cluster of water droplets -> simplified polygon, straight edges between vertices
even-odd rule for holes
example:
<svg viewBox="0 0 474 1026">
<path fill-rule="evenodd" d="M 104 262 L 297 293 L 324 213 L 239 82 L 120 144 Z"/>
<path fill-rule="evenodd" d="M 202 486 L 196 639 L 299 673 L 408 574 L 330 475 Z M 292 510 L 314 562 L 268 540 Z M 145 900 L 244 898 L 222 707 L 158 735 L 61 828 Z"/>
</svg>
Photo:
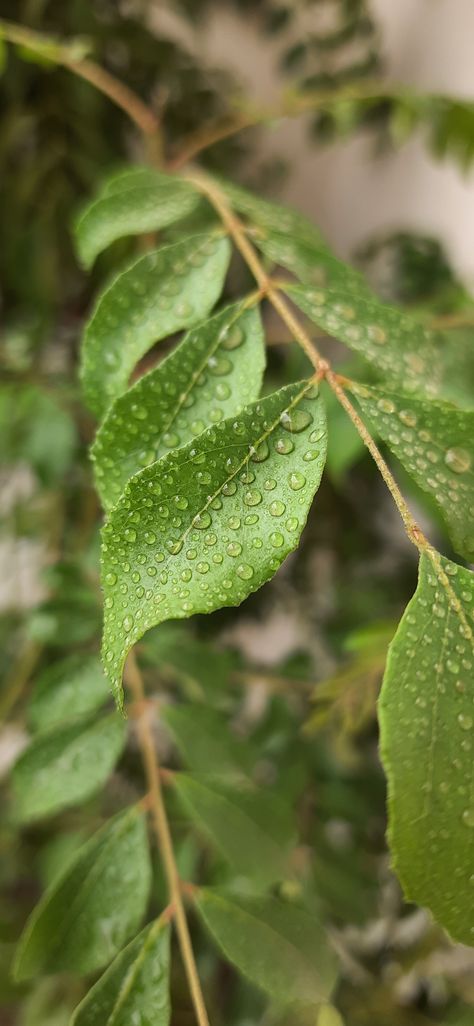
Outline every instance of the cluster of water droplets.
<svg viewBox="0 0 474 1026">
<path fill-rule="evenodd" d="M 104 657 L 110 673 L 116 672 L 124 652 L 151 625 L 171 617 L 181 617 L 240 602 L 276 571 L 286 555 L 295 547 L 322 470 L 326 440 L 324 417 L 320 403 L 312 405 L 318 389 L 309 389 L 300 403 L 282 411 L 278 392 L 234 420 L 208 429 L 200 438 L 147 469 L 128 484 L 103 533 L 103 550 L 106 624 Z"/>
</svg>

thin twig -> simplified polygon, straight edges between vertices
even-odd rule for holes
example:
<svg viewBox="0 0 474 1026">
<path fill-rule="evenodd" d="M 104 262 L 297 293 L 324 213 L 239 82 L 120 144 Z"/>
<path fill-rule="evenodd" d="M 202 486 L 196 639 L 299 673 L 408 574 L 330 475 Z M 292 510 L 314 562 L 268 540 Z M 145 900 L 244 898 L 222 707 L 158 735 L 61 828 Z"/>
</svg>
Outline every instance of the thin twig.
<svg viewBox="0 0 474 1026">
<path fill-rule="evenodd" d="M 173 907 L 179 944 L 197 1020 L 199 1026 L 210 1026 L 192 946 L 182 895 L 182 890 L 175 858 L 171 834 L 164 802 L 160 776 L 160 768 L 149 719 L 146 712 L 137 718 L 137 729 L 145 772 L 149 789 L 150 810 L 158 843 L 162 857 L 168 884 L 170 901 Z M 125 678 L 135 703 L 141 708 L 146 700 L 142 677 L 134 653 L 130 652 L 125 669 Z"/>
</svg>

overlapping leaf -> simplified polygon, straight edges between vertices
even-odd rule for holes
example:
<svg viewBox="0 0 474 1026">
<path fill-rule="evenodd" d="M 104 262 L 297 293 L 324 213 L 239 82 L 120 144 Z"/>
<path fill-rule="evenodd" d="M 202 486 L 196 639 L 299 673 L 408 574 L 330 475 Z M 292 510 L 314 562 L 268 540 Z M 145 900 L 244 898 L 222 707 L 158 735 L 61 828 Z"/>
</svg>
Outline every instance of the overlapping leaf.
<svg viewBox="0 0 474 1026">
<path fill-rule="evenodd" d="M 173 776 L 173 783 L 187 812 L 210 840 L 239 873 L 263 884 L 270 884 L 290 876 L 289 863 L 290 854 L 295 844 L 295 830 L 293 817 L 288 807 L 273 794 L 253 787 L 248 781 L 204 775 L 190 775 L 179 773 Z"/>
<path fill-rule="evenodd" d="M 216 301 L 221 291 L 230 256 L 228 240 L 215 232 L 196 235 L 144 255 L 118 276 L 100 298 L 85 333 L 82 349 L 82 380 L 86 398 L 92 410 L 99 415 L 105 411 L 112 400 L 124 391 L 135 364 L 155 342 L 176 331 L 189 327 L 205 317 Z"/>
<path fill-rule="evenodd" d="M 156 368 L 112 404 L 98 432 L 92 451 L 95 467 L 97 486 L 104 505 L 107 509 L 117 501 L 128 479 L 136 472 L 197 435 L 212 422 L 217 423 L 234 414 L 259 395 L 265 360 L 262 328 L 258 310 L 248 308 L 245 303 L 236 303 L 190 331 L 175 351 Z"/>
<path fill-rule="evenodd" d="M 37 679 L 29 705 L 28 714 L 29 726 L 36 731 L 43 731 L 75 719 L 99 708 L 108 700 L 110 693 L 109 686 L 98 658 L 85 658 L 81 656 L 73 656 L 52 665 Z"/>
<path fill-rule="evenodd" d="M 150 1024 L 157 1026 L 167 1026 L 170 1018 L 169 983 L 169 927 L 159 919 L 149 926 L 120 953 L 109 968 L 91 989 L 74 1013 L 69 1026 L 139 1026 Z"/>
<path fill-rule="evenodd" d="M 42 734 L 30 744 L 15 765 L 12 776 L 14 811 L 15 817 L 22 822 L 34 820 L 82 802 L 98 791 L 108 778 L 120 756 L 125 743 L 126 729 L 123 721 L 117 712 L 97 720 L 88 717 L 75 723 L 64 725 Z"/>
<path fill-rule="evenodd" d="M 216 890 L 201 890 L 198 899 L 198 907 L 207 925 L 227 957 L 246 976 L 269 993 L 275 1003 L 282 1005 L 318 1005 L 329 997 L 336 978 L 336 960 L 328 944 L 324 928 L 318 919 L 301 908 L 269 897 L 257 898 L 231 898 Z"/>
<path fill-rule="evenodd" d="M 187 617 L 196 612 L 208 612 L 226 605 L 236 605 L 268 580 L 297 544 L 322 473 L 326 448 L 326 428 L 323 404 L 315 386 L 300 382 L 285 388 L 248 408 L 236 419 L 226 421 L 207 430 L 195 440 L 132 477 L 103 531 L 103 560 L 102 577 L 106 600 L 102 658 L 120 704 L 123 661 L 132 645 L 151 627 L 167 619 Z"/>
<path fill-rule="evenodd" d="M 105 186 L 98 197 L 83 210 L 75 225 L 76 244 L 80 260 L 86 268 L 90 267 L 99 253 L 115 240 L 123 236 L 162 229 L 190 214 L 199 203 L 199 194 L 185 181 L 145 168 L 138 168 L 123 174 L 114 176 L 109 186 Z"/>
<path fill-rule="evenodd" d="M 135 806 L 111 820 L 81 848 L 62 874 L 45 894 L 28 921 L 18 947 L 15 963 L 15 976 L 19 981 L 39 974 L 66 971 L 85 974 L 95 971 L 110 961 L 139 926 L 145 911 L 150 885 L 151 871 L 144 814 Z"/>
<path fill-rule="evenodd" d="M 473 678 L 474 574 L 435 554 L 421 556 L 418 587 L 404 614 L 390 649 L 380 702 L 381 750 L 388 779 L 390 820 L 389 837 L 394 863 L 408 898 L 428 907 L 439 922 L 459 941 L 470 944 L 474 941 L 473 855 L 474 851 L 474 798 L 473 745 L 474 733 Z"/>
<path fill-rule="evenodd" d="M 447 403 L 422 401 L 413 397 L 359 385 L 354 382 L 351 386 L 363 411 L 370 419 L 377 431 L 421 488 L 432 495 L 446 521 L 454 547 L 467 560 L 474 560 L 474 412 L 462 411 Z"/>
</svg>

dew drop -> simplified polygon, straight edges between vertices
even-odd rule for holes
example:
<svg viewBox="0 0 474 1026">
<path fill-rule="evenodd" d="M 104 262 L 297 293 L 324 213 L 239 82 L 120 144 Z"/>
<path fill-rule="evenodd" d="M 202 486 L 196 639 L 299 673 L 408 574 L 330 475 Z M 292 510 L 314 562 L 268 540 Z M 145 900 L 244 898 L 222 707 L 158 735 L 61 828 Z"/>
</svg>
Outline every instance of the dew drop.
<svg viewBox="0 0 474 1026">
<path fill-rule="evenodd" d="M 271 515 L 277 517 L 281 516 L 285 512 L 286 508 L 285 504 L 280 500 L 274 500 L 270 505 L 269 510 Z"/>
<path fill-rule="evenodd" d="M 250 459 L 254 462 L 259 463 L 265 461 L 268 457 L 269 453 L 269 449 L 268 445 L 266 441 L 262 441 L 257 447 L 250 447 Z"/>
<path fill-rule="evenodd" d="M 236 557 L 240 555 L 242 551 L 242 545 L 237 542 L 232 542 L 228 544 L 226 551 L 228 555 L 232 557 Z"/>
<path fill-rule="evenodd" d="M 124 536 L 127 542 L 133 543 L 136 539 L 137 537 L 137 533 L 135 529 L 131 528 L 126 528 L 124 532 Z"/>
<path fill-rule="evenodd" d="M 295 517 L 290 517 L 286 522 L 286 527 L 288 531 L 292 532 L 298 529 L 299 523 L 298 519 Z"/>
<path fill-rule="evenodd" d="M 203 530 L 210 526 L 211 522 L 211 516 L 205 509 L 202 513 L 198 514 L 193 518 L 192 523 L 193 527 L 199 530 Z"/>
<path fill-rule="evenodd" d="M 147 545 L 153 545 L 156 541 L 157 540 L 156 535 L 153 531 L 146 531 L 144 534 L 144 539 Z"/>
<path fill-rule="evenodd" d="M 311 414 L 309 412 L 302 410 L 295 409 L 284 411 L 279 418 L 281 426 L 286 430 L 292 433 L 298 433 L 302 431 L 311 424 L 313 419 Z"/>
<path fill-rule="evenodd" d="M 128 615 L 123 619 L 122 625 L 125 632 L 130 632 L 134 624 L 134 620 L 132 616 Z"/>
<path fill-rule="evenodd" d="M 181 539 L 174 540 L 170 539 L 166 542 L 166 546 L 170 554 L 174 555 L 178 554 L 181 550 L 183 543 Z"/>
<path fill-rule="evenodd" d="M 233 326 L 223 329 L 219 336 L 220 345 L 221 345 L 223 349 L 229 350 L 233 350 L 239 347 L 242 343 L 244 339 L 244 333 L 241 327 L 234 325 Z"/>
<path fill-rule="evenodd" d="M 284 542 L 284 536 L 279 532 L 272 532 L 270 535 L 270 542 L 272 546 L 278 548 L 282 546 Z"/>
<path fill-rule="evenodd" d="M 253 506 L 258 505 L 262 501 L 262 497 L 261 492 L 256 489 L 249 488 L 245 493 L 243 497 L 244 503 L 248 506 Z"/>
<path fill-rule="evenodd" d="M 108 585 L 112 586 L 116 584 L 117 580 L 117 576 L 116 574 L 112 572 L 108 572 L 105 576 L 105 583 Z"/>
<path fill-rule="evenodd" d="M 455 473 L 462 474 L 469 470 L 471 465 L 471 458 L 470 454 L 466 449 L 454 447 L 447 450 L 445 457 L 445 464 Z"/>
<path fill-rule="evenodd" d="M 474 828 L 474 808 L 468 808 L 463 811 L 462 816 L 462 820 L 465 825 L 470 828 Z"/>
<path fill-rule="evenodd" d="M 304 487 L 306 483 L 306 478 L 299 471 L 295 471 L 289 475 L 289 482 L 291 489 L 297 491 Z"/>
<path fill-rule="evenodd" d="M 288 438 L 279 438 L 275 443 L 275 449 L 277 453 L 286 455 L 290 453 L 294 450 L 294 443 Z"/>
<path fill-rule="evenodd" d="M 277 484 L 276 480 L 272 478 L 268 478 L 264 483 L 264 489 L 268 491 L 274 490 Z"/>
<path fill-rule="evenodd" d="M 470 715 L 462 713 L 458 715 L 458 721 L 459 725 L 463 730 L 468 731 L 472 729 L 473 724 L 473 720 Z"/>
<path fill-rule="evenodd" d="M 235 481 L 232 480 L 227 482 L 223 485 L 221 490 L 223 495 L 228 496 L 234 495 L 237 489 L 237 485 Z"/>
<path fill-rule="evenodd" d="M 252 578 L 254 572 L 252 567 L 246 563 L 242 563 L 237 566 L 236 572 L 239 577 L 244 580 L 248 580 Z"/>
</svg>

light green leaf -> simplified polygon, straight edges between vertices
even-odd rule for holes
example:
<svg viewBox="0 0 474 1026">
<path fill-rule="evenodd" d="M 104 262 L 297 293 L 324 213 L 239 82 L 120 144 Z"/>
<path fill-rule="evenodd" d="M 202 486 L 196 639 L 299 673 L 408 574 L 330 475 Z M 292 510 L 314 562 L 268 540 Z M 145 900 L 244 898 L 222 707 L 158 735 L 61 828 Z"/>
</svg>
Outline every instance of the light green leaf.
<svg viewBox="0 0 474 1026">
<path fill-rule="evenodd" d="M 247 739 L 244 743 L 238 740 L 236 734 L 232 732 L 224 717 L 206 704 L 188 703 L 181 705 L 166 705 L 161 711 L 161 717 L 170 729 L 185 764 L 193 770 L 203 773 L 246 772 L 257 759 Z"/>
<path fill-rule="evenodd" d="M 301 236 L 291 231 L 286 231 L 281 228 L 270 230 L 261 230 L 254 233 L 253 240 L 256 245 L 269 259 L 290 271 L 300 280 L 310 285 L 324 287 L 331 286 L 343 289 L 357 289 L 367 293 L 368 287 L 360 272 L 339 260 L 324 244 Z"/>
<path fill-rule="evenodd" d="M 474 560 L 474 532 L 472 527 L 474 512 L 474 412 L 462 411 L 447 403 L 423 401 L 404 395 L 351 383 L 351 387 L 363 411 L 392 451 L 421 488 L 432 495 L 446 522 L 454 548 L 467 560 Z"/>
<path fill-rule="evenodd" d="M 144 168 L 128 175 L 114 176 L 111 189 L 103 189 L 102 194 L 86 207 L 76 222 L 75 229 L 76 244 L 80 260 L 86 268 L 90 267 L 98 254 L 112 242 L 123 236 L 153 231 L 164 228 L 190 214 L 199 203 L 199 194 L 187 183 L 177 178 Z"/>
<path fill-rule="evenodd" d="M 198 908 L 211 932 L 228 959 L 251 980 L 269 993 L 275 1003 L 282 1005 L 300 1004 L 317 1005 L 328 999 L 336 979 L 336 964 L 335 957 L 328 945 L 324 928 L 315 916 L 309 914 L 302 908 L 270 897 L 234 899 L 214 890 L 200 890 L 198 898 Z"/>
<path fill-rule="evenodd" d="M 134 806 L 111 820 L 82 847 L 63 873 L 45 894 L 30 917 L 20 940 L 14 967 L 16 980 L 24 980 L 36 975 L 69 971 L 79 974 L 86 974 L 97 970 L 109 962 L 138 928 L 146 909 L 151 881 L 151 870 L 144 813 Z"/>
<path fill-rule="evenodd" d="M 236 420 L 227 420 L 201 434 L 197 440 L 175 451 L 131 478 L 103 531 L 102 577 L 105 594 L 105 617 L 103 641 L 104 668 L 112 684 L 119 705 L 122 701 L 121 675 L 126 654 L 147 629 L 167 619 L 185 618 L 196 612 L 210 612 L 223 606 L 238 604 L 273 575 L 287 555 L 296 547 L 323 470 L 326 448 L 325 409 L 314 385 L 302 382 L 283 389 L 248 407 Z"/>
<path fill-rule="evenodd" d="M 76 1010 L 70 1022 L 70 1026 L 138 1026 L 168 1026 L 170 1015 L 169 986 L 169 927 L 159 918 L 144 930 L 117 956 L 112 964 L 88 993 Z"/>
<path fill-rule="evenodd" d="M 78 718 L 99 708 L 106 702 L 110 694 L 109 684 L 105 676 L 99 659 L 94 657 L 72 656 L 53 665 L 43 672 L 36 681 L 28 711 L 28 721 L 32 730 L 43 731 Z"/>
<path fill-rule="evenodd" d="M 204 775 L 190 775 L 176 772 L 172 779 L 185 810 L 204 832 L 208 838 L 232 865 L 239 876 L 245 876 L 266 885 L 287 878 L 290 874 L 289 859 L 296 842 L 294 820 L 290 809 L 269 791 L 255 788 L 249 781 L 237 777 L 221 778 Z"/>
<path fill-rule="evenodd" d="M 213 232 L 196 235 L 144 255 L 118 276 L 100 298 L 86 330 L 82 348 L 82 380 L 86 398 L 94 412 L 101 415 L 113 399 L 124 391 L 135 364 L 155 342 L 178 330 L 189 327 L 205 317 L 219 297 L 230 258 L 229 241 Z"/>
<path fill-rule="evenodd" d="M 54 729 L 40 735 L 23 753 L 13 769 L 12 778 L 15 819 L 21 822 L 31 821 L 57 812 L 62 809 L 85 801 L 103 786 L 121 755 L 126 740 L 126 726 L 120 714 L 114 713 L 98 720 L 88 717 L 84 720 Z"/>
<path fill-rule="evenodd" d="M 472 693 L 474 590 L 474 574 L 433 553 L 421 556 L 418 587 L 404 614 L 390 648 L 379 707 L 382 758 L 388 779 L 390 820 L 389 837 L 394 865 L 409 899 L 426 906 L 455 939 L 467 944 L 474 944 L 473 905 L 474 798 L 472 741 L 474 732 L 474 714 Z"/>
<path fill-rule="evenodd" d="M 383 374 L 386 380 L 397 384 L 409 393 L 416 392 L 429 398 L 444 394 L 444 383 L 445 373 L 442 356 L 443 347 L 441 338 L 432 334 L 420 323 L 395 307 L 388 306 L 364 291 L 333 286 L 317 288 L 301 285 L 284 285 L 284 291 L 317 326 L 343 342 L 360 354 Z"/>
<path fill-rule="evenodd" d="M 232 208 L 247 219 L 252 225 L 257 226 L 266 233 L 283 233 L 296 237 L 304 243 L 310 244 L 319 249 L 329 251 L 320 231 L 300 212 L 288 206 L 264 199 L 233 183 L 216 177 L 215 181 L 220 191 L 224 193 Z"/>
<path fill-rule="evenodd" d="M 262 327 L 258 309 L 247 309 L 244 303 L 236 303 L 190 331 L 172 354 L 112 404 L 97 434 L 92 452 L 95 468 L 97 487 L 105 507 L 109 508 L 117 501 L 128 479 L 135 473 L 175 448 L 189 441 L 212 423 L 236 414 L 245 405 L 259 396 L 264 367 L 265 357 Z"/>
</svg>

